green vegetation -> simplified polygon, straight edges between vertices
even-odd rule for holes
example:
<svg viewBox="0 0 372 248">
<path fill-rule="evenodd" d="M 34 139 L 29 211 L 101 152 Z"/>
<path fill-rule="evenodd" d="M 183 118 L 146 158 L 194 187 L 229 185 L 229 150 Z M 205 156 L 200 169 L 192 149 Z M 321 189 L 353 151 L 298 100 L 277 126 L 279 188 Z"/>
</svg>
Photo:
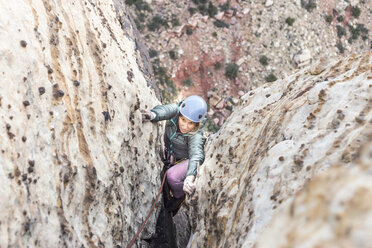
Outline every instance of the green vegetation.
<svg viewBox="0 0 372 248">
<path fill-rule="evenodd" d="M 273 82 L 277 80 L 277 77 L 272 73 L 270 74 L 269 75 L 265 77 L 265 80 L 268 82 Z"/>
<path fill-rule="evenodd" d="M 210 17 L 214 17 L 218 12 L 218 9 L 212 4 L 214 3 L 209 2 L 208 9 L 208 14 Z"/>
<path fill-rule="evenodd" d="M 224 27 L 229 28 L 229 24 L 228 24 L 225 22 L 221 20 L 215 20 L 213 24 L 218 28 L 226 28 Z"/>
<path fill-rule="evenodd" d="M 236 78 L 238 73 L 239 67 L 237 64 L 233 63 L 230 63 L 226 65 L 225 72 L 225 76 L 230 79 L 234 79 Z"/>
<path fill-rule="evenodd" d="M 134 21 L 136 26 L 139 31 L 142 31 L 144 29 L 144 25 L 137 19 L 135 17 Z"/>
<path fill-rule="evenodd" d="M 191 78 L 187 78 L 189 79 L 183 80 L 183 85 L 189 87 L 194 86 L 193 82 Z"/>
<path fill-rule="evenodd" d="M 354 18 L 358 18 L 360 16 L 361 12 L 360 8 L 357 6 L 353 6 L 351 9 L 351 14 Z"/>
<path fill-rule="evenodd" d="M 341 15 L 337 17 L 337 21 L 339 22 L 343 22 L 344 21 L 344 17 Z"/>
<path fill-rule="evenodd" d="M 171 50 L 168 52 L 171 59 L 173 60 L 177 60 L 178 58 L 177 53 L 173 50 Z"/>
<path fill-rule="evenodd" d="M 167 69 L 164 67 L 160 66 L 160 62 L 157 58 L 153 63 L 153 69 L 157 84 L 160 89 L 162 94 L 162 98 L 163 98 L 165 102 L 171 102 L 176 95 L 177 93 L 177 89 L 174 83 L 174 81 L 169 78 L 167 74 Z"/>
<path fill-rule="evenodd" d="M 312 12 L 312 10 L 316 8 L 316 1 L 314 0 L 301 0 L 301 6 L 307 10 L 308 12 Z"/>
<path fill-rule="evenodd" d="M 188 35 L 192 35 L 193 34 L 193 30 L 189 28 L 186 29 L 186 34 Z"/>
<path fill-rule="evenodd" d="M 214 66 L 215 70 L 217 70 L 221 69 L 222 66 L 220 62 L 216 62 Z"/>
<path fill-rule="evenodd" d="M 158 56 L 158 52 L 156 50 L 152 49 L 149 51 L 149 54 L 150 58 L 154 58 L 154 57 Z"/>
<path fill-rule="evenodd" d="M 136 9 L 136 10 L 140 11 L 144 10 L 142 11 L 152 12 L 152 11 L 149 4 L 145 2 L 142 0 L 126 0 L 125 3 L 130 6 L 135 5 Z"/>
<path fill-rule="evenodd" d="M 348 41 L 350 42 L 348 43 L 352 43 L 353 40 L 357 40 L 361 34 L 363 37 L 362 39 L 366 39 L 364 37 L 367 37 L 366 35 L 367 35 L 369 30 L 363 25 L 365 24 L 357 24 L 357 26 L 355 27 L 351 25 L 348 25 L 351 36 Z"/>
<path fill-rule="evenodd" d="M 214 38 L 217 38 L 218 34 L 217 36 L 217 32 L 213 32 L 212 35 Z"/>
<path fill-rule="evenodd" d="M 213 120 L 208 115 L 205 123 L 205 130 L 210 131 L 208 132 L 216 133 L 220 128 L 219 126 L 214 124 Z"/>
<path fill-rule="evenodd" d="M 192 7 L 191 7 L 189 8 L 188 9 L 188 10 L 191 16 L 196 13 L 197 9 Z"/>
<path fill-rule="evenodd" d="M 199 4 L 201 5 L 197 5 L 199 6 L 197 7 L 199 11 L 199 13 L 203 15 L 207 15 L 208 11 L 207 6 L 204 4 Z"/>
<path fill-rule="evenodd" d="M 178 18 L 173 14 L 172 15 L 171 23 L 173 27 L 180 26 L 180 22 Z"/>
<path fill-rule="evenodd" d="M 345 28 L 339 25 L 337 25 L 336 29 L 337 27 L 337 34 L 339 38 L 340 38 L 345 35 L 346 35 L 346 31 Z"/>
<path fill-rule="evenodd" d="M 168 24 L 166 19 L 164 19 L 160 16 L 159 15 L 155 15 L 151 20 L 151 22 L 147 24 L 148 29 L 151 31 L 155 31 L 159 30 L 161 26 L 168 27 Z"/>
<path fill-rule="evenodd" d="M 295 20 L 294 18 L 288 17 L 287 17 L 285 21 L 289 26 L 292 26 Z"/>
<path fill-rule="evenodd" d="M 269 59 L 264 55 L 262 55 L 259 60 L 259 61 L 263 66 L 267 66 L 268 64 Z"/>
<path fill-rule="evenodd" d="M 338 42 L 336 46 L 341 54 L 345 53 L 344 52 L 344 48 L 341 42 Z"/>
<path fill-rule="evenodd" d="M 333 20 L 333 16 L 331 15 L 327 15 L 325 18 L 326 22 L 330 24 L 331 24 Z"/>
<path fill-rule="evenodd" d="M 223 11 L 221 12 L 226 11 L 230 9 L 230 5 L 229 1 L 224 4 L 222 5 L 219 5 L 220 11 Z"/>
</svg>

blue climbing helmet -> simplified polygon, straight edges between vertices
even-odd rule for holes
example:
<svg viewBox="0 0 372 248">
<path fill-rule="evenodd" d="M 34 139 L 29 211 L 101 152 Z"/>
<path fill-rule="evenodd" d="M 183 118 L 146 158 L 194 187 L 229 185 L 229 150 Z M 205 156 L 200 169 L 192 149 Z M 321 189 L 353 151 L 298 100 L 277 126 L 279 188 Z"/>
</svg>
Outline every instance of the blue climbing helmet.
<svg viewBox="0 0 372 248">
<path fill-rule="evenodd" d="M 206 115 L 207 111 L 207 105 L 203 98 L 199 96 L 195 95 L 194 95 L 187 97 L 181 104 L 180 109 L 180 113 L 188 119 L 194 122 L 198 123 L 202 121 Z"/>
</svg>

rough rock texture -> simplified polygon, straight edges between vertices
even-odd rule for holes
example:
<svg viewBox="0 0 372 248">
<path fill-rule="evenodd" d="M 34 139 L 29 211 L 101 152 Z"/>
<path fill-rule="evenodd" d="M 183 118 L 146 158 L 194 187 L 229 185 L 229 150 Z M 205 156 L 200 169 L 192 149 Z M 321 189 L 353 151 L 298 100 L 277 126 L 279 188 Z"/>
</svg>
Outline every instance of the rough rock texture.
<svg viewBox="0 0 372 248">
<path fill-rule="evenodd" d="M 151 107 L 158 102 L 153 91 L 149 88 L 143 73 L 143 67 L 133 37 L 127 37 L 126 33 L 132 28 L 129 22 L 118 21 L 112 1 L 6 1 L 0 0 L 0 72 L 2 85 L 0 89 L 0 185 L 0 243 L 2 247 L 110 247 L 127 245 L 147 214 L 160 185 L 159 174 L 160 161 L 157 148 L 160 147 L 161 125 L 142 124 L 138 109 Z M 143 237 L 151 236 L 155 231 L 155 212 L 143 232 Z M 123 31 L 122 25 L 128 29 Z"/>
<path fill-rule="evenodd" d="M 315 66 L 303 69 L 289 77 L 271 84 L 267 84 L 254 90 L 242 97 L 243 103 L 227 120 L 219 132 L 208 140 L 206 147 L 206 161 L 198 171 L 197 190 L 194 209 L 190 212 L 193 216 L 195 234 L 190 247 L 251 247 L 256 243 L 257 238 L 269 223 L 280 205 L 291 200 L 303 187 L 306 182 L 336 164 L 345 168 L 353 167 L 361 157 L 361 147 L 371 147 L 372 114 L 372 52 L 361 56 L 353 56 L 340 60 L 322 61 Z M 330 172 L 313 183 L 295 199 L 292 209 L 287 209 L 284 217 L 278 218 L 272 227 L 276 235 L 269 240 L 281 240 L 290 247 L 292 243 L 300 247 L 315 247 L 302 245 L 309 244 L 312 234 L 321 236 L 322 232 L 317 233 L 317 220 L 321 221 L 320 225 L 329 231 L 325 235 L 340 235 L 332 239 L 335 248 L 342 244 L 357 244 L 358 239 L 366 248 L 369 244 L 371 228 L 366 218 L 370 218 L 371 209 L 368 200 L 371 193 L 370 174 L 354 170 L 340 169 L 337 173 Z M 357 210 L 344 210 L 351 215 L 340 219 L 334 216 L 334 211 L 343 211 L 342 207 L 333 206 L 327 199 L 337 204 L 343 201 L 345 208 L 361 203 Z M 323 214 L 308 222 L 304 234 L 300 230 L 292 231 L 313 215 L 313 210 Z M 371 153 L 367 151 L 363 157 L 365 165 L 372 165 Z M 344 221 L 339 230 L 332 229 L 333 221 Z M 316 183 L 323 184 L 324 192 L 318 194 L 319 201 L 312 201 L 322 187 Z M 351 224 L 356 226 L 356 231 L 350 230 L 344 233 Z M 306 213 L 305 208 L 312 209 L 312 213 Z M 265 237 L 272 235 L 269 229 Z M 339 187 L 344 179 L 346 184 Z M 364 222 L 357 221 L 366 217 Z M 269 244 L 262 247 L 274 247 Z M 281 233 L 284 225 L 285 232 Z"/>
<path fill-rule="evenodd" d="M 297 195 L 293 201 L 278 212 L 270 225 L 264 232 L 257 246 L 258 247 L 327 247 L 331 248 L 342 247 L 355 247 L 366 248 L 372 246 L 371 234 L 372 226 L 372 204 L 371 200 L 372 194 L 372 173 L 371 169 L 372 149 L 372 143 L 368 142 L 369 150 L 365 155 L 368 160 L 366 164 L 359 160 L 356 164 L 364 167 L 353 167 L 352 169 L 342 168 L 334 168 L 326 172 L 306 186 L 302 192 Z M 372 131 L 369 136 L 369 140 L 372 141 Z"/>
</svg>

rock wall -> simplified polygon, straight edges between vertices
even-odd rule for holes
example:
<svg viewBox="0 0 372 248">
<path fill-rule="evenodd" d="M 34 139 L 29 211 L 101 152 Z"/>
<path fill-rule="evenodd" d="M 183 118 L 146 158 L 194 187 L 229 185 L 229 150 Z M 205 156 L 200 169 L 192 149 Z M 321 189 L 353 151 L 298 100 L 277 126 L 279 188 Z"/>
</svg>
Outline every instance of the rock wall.
<svg viewBox="0 0 372 248">
<path fill-rule="evenodd" d="M 364 164 L 366 168 L 372 164 L 371 148 L 372 120 L 372 53 L 368 53 L 361 56 L 353 56 L 339 60 L 322 60 L 317 65 L 303 69 L 284 79 L 255 89 L 242 97 L 242 105 L 231 115 L 218 133 L 210 138 L 206 145 L 206 160 L 198 171 L 197 190 L 190 213 L 193 217 L 194 234 L 189 247 L 253 247 L 257 242 L 259 236 L 270 223 L 280 206 L 284 207 L 261 240 L 259 247 L 348 247 L 346 243 L 356 247 L 369 247 L 371 227 L 369 221 L 372 209 L 368 200 L 371 193 L 370 173 L 357 168 L 356 164 Z M 323 245 L 320 240 L 330 241 L 331 246 Z M 330 171 L 321 177 L 316 176 L 324 171 Z M 312 182 L 302 190 L 308 181 Z M 292 200 L 299 191 L 298 197 Z M 337 165 L 342 168 L 333 169 Z M 370 152 L 361 152 L 366 149 Z"/>
<path fill-rule="evenodd" d="M 152 71 L 141 58 L 136 37 L 131 36 L 135 29 L 127 19 L 118 18 L 119 12 L 124 15 L 126 10 L 115 8 L 112 1 L 49 1 L 45 0 L 23 1 L 8 1 L 0 0 L 0 72 L 2 85 L 0 89 L 0 125 L 2 131 L 0 135 L 0 247 L 110 247 L 127 245 L 147 214 L 160 185 L 159 175 L 160 161 L 158 154 L 162 133 L 160 125 L 142 124 L 138 109 L 151 107 L 159 103 L 153 90 L 148 86 L 145 70 Z M 156 213 L 153 213 L 143 233 L 143 237 L 150 236 L 154 233 Z"/>
</svg>

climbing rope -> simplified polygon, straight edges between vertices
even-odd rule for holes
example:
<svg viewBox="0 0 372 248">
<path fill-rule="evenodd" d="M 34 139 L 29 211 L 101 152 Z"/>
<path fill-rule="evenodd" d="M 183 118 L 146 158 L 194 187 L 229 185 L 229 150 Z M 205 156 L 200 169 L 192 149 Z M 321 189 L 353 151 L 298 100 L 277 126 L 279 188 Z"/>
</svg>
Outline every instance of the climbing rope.
<svg viewBox="0 0 372 248">
<path fill-rule="evenodd" d="M 144 227 L 151 214 L 154 209 L 160 195 L 162 191 L 162 190 L 165 180 L 167 172 L 168 171 L 165 171 L 161 186 L 157 196 L 146 218 L 141 227 L 134 237 L 131 241 L 127 248 L 129 248 L 133 245 L 135 241 L 138 237 L 140 233 Z"/>
</svg>

